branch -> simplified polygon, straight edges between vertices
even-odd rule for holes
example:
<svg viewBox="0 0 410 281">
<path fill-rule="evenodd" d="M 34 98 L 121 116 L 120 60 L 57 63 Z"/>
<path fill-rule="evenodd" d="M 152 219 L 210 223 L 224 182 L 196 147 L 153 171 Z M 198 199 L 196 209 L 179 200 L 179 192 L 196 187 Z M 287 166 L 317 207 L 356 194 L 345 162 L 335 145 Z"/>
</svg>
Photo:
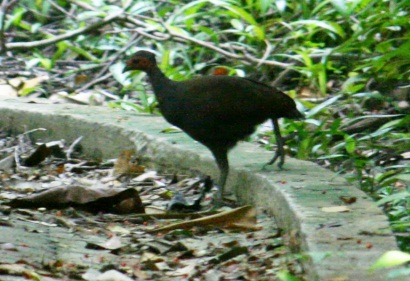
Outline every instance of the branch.
<svg viewBox="0 0 410 281">
<path fill-rule="evenodd" d="M 121 17 L 124 11 L 119 12 L 111 15 L 106 16 L 103 20 L 90 25 L 86 27 L 82 28 L 60 35 L 47 39 L 37 41 L 29 42 L 21 42 L 9 43 L 5 44 L 6 49 L 10 50 L 27 49 L 42 47 L 53 44 L 57 42 L 69 39 L 96 29 L 109 23 Z"/>
<path fill-rule="evenodd" d="M 79 93 L 101 82 L 104 82 L 113 75 L 110 73 L 104 75 L 111 65 L 116 62 L 119 57 L 133 45 L 137 43 L 142 37 L 139 36 L 139 34 L 133 34 L 135 35 L 131 38 L 129 43 L 123 47 L 122 47 L 120 51 L 116 53 L 116 55 L 111 59 L 109 63 L 105 65 L 103 69 L 94 77 L 94 79 L 82 87 L 74 91 L 76 92 L 73 93 Z"/>
<path fill-rule="evenodd" d="M 5 30 L 5 21 L 7 12 L 17 0 L 12 0 L 9 2 L 8 0 L 4 0 L 0 7 L 0 54 L 6 52 L 6 39 L 4 34 Z"/>
<path fill-rule="evenodd" d="M 269 60 L 260 59 L 256 58 L 245 52 L 245 54 L 239 54 L 225 50 L 226 49 L 216 46 L 215 44 L 204 41 L 182 34 L 173 32 L 167 26 L 163 24 L 165 29 L 167 30 L 167 33 L 156 31 L 152 33 L 146 30 L 149 26 L 144 22 L 132 17 L 128 15 L 124 17 L 125 19 L 138 27 L 134 30 L 138 33 L 143 36 L 151 39 L 160 41 L 173 40 L 184 43 L 190 42 L 195 44 L 217 52 L 227 57 L 240 60 L 261 64 L 272 65 L 284 68 L 291 66 L 291 64 L 283 63 L 275 61 Z M 150 20 L 155 21 L 161 23 L 161 21 L 150 17 Z"/>
</svg>

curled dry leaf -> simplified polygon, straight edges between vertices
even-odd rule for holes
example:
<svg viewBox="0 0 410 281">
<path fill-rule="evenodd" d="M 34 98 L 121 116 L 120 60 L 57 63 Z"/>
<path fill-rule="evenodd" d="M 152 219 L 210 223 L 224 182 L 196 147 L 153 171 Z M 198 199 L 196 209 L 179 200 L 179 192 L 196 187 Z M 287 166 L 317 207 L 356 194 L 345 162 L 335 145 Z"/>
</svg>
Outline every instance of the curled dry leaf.
<svg viewBox="0 0 410 281">
<path fill-rule="evenodd" d="M 122 151 L 116 162 L 114 166 L 114 173 L 113 171 L 114 176 L 116 176 L 127 175 L 125 176 L 131 175 L 140 174 L 144 172 L 144 167 L 132 162 L 132 157 L 135 153 L 134 150 L 126 150 Z"/>
<path fill-rule="evenodd" d="M 217 226 L 227 228 L 238 228 L 252 230 L 258 230 L 261 228 L 256 226 L 256 209 L 252 206 L 244 206 L 235 209 L 209 216 L 179 223 L 174 224 L 156 229 L 150 231 L 148 232 L 154 233 L 163 232 L 176 229 L 186 229 L 191 228 L 196 226 L 205 227 Z"/>
</svg>

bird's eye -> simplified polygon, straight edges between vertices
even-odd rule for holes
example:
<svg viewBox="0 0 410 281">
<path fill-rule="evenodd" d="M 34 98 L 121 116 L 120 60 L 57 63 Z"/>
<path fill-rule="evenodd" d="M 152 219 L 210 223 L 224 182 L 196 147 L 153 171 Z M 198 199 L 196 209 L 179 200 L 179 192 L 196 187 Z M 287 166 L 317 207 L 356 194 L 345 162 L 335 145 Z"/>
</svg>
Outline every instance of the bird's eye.
<svg viewBox="0 0 410 281">
<path fill-rule="evenodd" d="M 133 62 L 135 64 L 139 64 L 140 63 L 140 59 L 134 59 Z"/>
</svg>

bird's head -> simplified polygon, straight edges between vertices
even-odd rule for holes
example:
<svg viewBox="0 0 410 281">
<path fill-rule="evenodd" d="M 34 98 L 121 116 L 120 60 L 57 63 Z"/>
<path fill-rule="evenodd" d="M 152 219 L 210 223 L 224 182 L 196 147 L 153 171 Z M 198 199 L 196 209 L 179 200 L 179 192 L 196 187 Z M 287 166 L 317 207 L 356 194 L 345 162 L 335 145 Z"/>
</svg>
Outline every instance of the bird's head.
<svg viewBox="0 0 410 281">
<path fill-rule="evenodd" d="M 123 68 L 123 72 L 125 72 L 133 70 L 139 70 L 147 72 L 156 66 L 155 54 L 152 53 L 147 51 L 139 51 L 132 55 L 131 57 L 126 63 L 126 65 L 124 69 Z"/>
</svg>

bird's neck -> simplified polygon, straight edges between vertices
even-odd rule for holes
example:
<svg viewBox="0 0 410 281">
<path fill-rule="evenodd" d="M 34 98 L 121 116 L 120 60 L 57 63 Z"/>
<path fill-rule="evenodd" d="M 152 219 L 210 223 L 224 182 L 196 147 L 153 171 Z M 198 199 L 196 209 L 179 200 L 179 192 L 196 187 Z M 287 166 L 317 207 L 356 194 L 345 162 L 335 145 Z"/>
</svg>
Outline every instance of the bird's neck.
<svg viewBox="0 0 410 281">
<path fill-rule="evenodd" d="M 166 94 L 170 92 L 170 89 L 172 89 L 172 84 L 175 83 L 175 82 L 166 77 L 162 71 L 156 66 L 148 70 L 147 73 L 149 77 L 150 82 L 152 85 L 154 92 L 159 98 Z"/>
</svg>

